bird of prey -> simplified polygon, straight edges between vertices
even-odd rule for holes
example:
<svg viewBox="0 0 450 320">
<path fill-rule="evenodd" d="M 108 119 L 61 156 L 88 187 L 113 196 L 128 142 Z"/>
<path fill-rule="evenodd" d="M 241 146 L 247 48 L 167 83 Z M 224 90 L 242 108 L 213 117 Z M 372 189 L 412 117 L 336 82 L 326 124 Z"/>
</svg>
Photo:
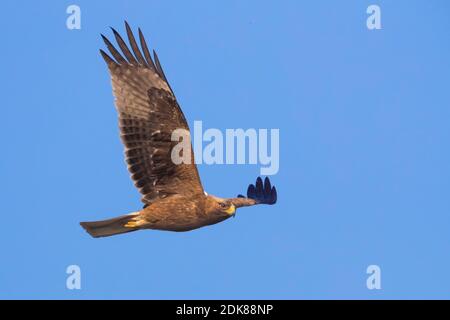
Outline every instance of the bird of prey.
<svg viewBox="0 0 450 320">
<path fill-rule="evenodd" d="M 173 131 L 180 128 L 189 130 L 187 122 L 163 71 L 157 55 L 153 50 L 153 60 L 140 28 L 139 33 L 140 49 L 127 21 L 125 25 L 131 51 L 117 31 L 111 28 L 121 52 L 102 34 L 102 37 L 111 55 L 99 50 L 108 67 L 111 76 L 115 104 L 119 117 L 120 136 L 125 147 L 125 157 L 131 177 L 142 196 L 144 206 L 142 210 L 103 221 L 81 222 L 81 226 L 93 237 L 105 237 L 145 229 L 176 231 L 187 231 L 218 223 L 235 215 L 236 208 L 261 204 L 275 204 L 277 200 L 277 191 L 266 176 L 264 181 L 258 176 L 255 184 L 249 184 L 246 197 L 239 195 L 235 198 L 222 198 L 207 194 L 203 189 L 194 159 L 193 154 L 190 163 L 175 164 L 171 157 L 171 150 L 177 142 L 172 141 L 171 136 Z"/>
</svg>

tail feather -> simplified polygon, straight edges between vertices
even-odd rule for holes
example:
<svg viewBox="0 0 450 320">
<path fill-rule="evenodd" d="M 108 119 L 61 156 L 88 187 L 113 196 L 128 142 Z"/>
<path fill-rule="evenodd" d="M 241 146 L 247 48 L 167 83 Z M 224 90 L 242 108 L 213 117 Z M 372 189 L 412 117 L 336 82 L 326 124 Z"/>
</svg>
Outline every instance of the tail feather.
<svg viewBox="0 0 450 320">
<path fill-rule="evenodd" d="M 93 237 L 105 237 L 114 235 L 119 234 L 126 233 L 138 230 L 140 228 L 124 226 L 140 213 L 135 212 L 130 214 L 124 215 L 114 218 L 105 220 L 88 222 L 81 222 L 80 225 Z"/>
</svg>

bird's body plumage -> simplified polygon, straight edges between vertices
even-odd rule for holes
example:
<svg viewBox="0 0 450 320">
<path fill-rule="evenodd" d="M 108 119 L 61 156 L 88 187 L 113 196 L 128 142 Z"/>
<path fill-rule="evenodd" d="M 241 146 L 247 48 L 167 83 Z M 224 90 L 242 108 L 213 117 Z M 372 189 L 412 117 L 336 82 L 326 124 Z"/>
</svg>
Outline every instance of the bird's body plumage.
<svg viewBox="0 0 450 320">
<path fill-rule="evenodd" d="M 140 193 L 144 208 L 138 212 L 103 221 L 80 223 L 94 237 L 108 236 L 143 229 L 152 229 L 174 231 L 187 231 L 220 222 L 234 215 L 236 207 L 253 205 L 261 203 L 272 204 L 276 202 L 276 192 L 266 177 L 264 185 L 259 177 L 255 186 L 250 185 L 247 197 L 224 199 L 206 195 L 202 186 L 191 147 L 190 163 L 175 164 L 172 160 L 172 151 L 177 142 L 171 140 L 174 130 L 183 129 L 189 132 L 188 124 L 184 115 L 165 76 L 157 55 L 153 51 L 153 60 L 141 31 L 139 29 L 139 37 L 142 53 L 129 26 L 125 24 L 131 51 L 118 33 L 113 29 L 114 36 L 122 52 L 121 54 L 106 37 L 102 37 L 112 57 L 100 49 L 102 56 L 107 64 L 111 77 L 115 104 L 119 117 L 120 136 L 125 147 L 125 157 L 131 177 Z"/>
</svg>

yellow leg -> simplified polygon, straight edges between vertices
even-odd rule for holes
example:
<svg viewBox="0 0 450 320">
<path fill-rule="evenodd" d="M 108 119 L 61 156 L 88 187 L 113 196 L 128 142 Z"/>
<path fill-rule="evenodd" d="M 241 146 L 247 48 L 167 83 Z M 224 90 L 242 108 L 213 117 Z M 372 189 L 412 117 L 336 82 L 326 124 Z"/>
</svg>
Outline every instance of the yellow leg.
<svg viewBox="0 0 450 320">
<path fill-rule="evenodd" d="M 127 222 L 124 226 L 124 227 L 129 228 L 134 228 L 138 226 L 138 223 L 135 221 L 131 221 Z"/>
<path fill-rule="evenodd" d="M 146 223 L 145 220 L 139 219 L 139 217 L 136 217 L 132 219 L 125 224 L 124 227 L 129 228 L 133 228 L 140 227 L 140 226 L 145 224 Z"/>
</svg>

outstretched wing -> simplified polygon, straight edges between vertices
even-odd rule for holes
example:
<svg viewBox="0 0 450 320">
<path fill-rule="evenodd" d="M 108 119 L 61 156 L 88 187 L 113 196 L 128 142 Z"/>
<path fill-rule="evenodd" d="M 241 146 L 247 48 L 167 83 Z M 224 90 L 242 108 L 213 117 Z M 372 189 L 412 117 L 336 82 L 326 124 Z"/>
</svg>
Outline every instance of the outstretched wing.
<svg viewBox="0 0 450 320">
<path fill-rule="evenodd" d="M 271 182 L 267 176 L 264 180 L 264 184 L 259 176 L 256 181 L 255 185 L 251 184 L 248 186 L 247 193 L 247 197 L 240 195 L 236 198 L 232 198 L 232 203 L 237 207 L 250 206 L 260 204 L 267 204 L 272 205 L 277 202 L 277 192 L 275 186 L 271 186 Z"/>
<path fill-rule="evenodd" d="M 155 51 L 153 61 L 142 33 L 139 28 L 139 36 L 142 53 L 129 26 L 124 22 L 132 52 L 117 31 L 112 29 L 116 40 L 121 51 L 120 53 L 104 35 L 102 37 L 112 57 L 102 50 L 99 51 L 107 64 L 111 75 L 116 108 L 118 112 L 121 138 L 125 146 L 125 155 L 131 177 L 142 196 L 141 200 L 147 205 L 159 198 L 163 198 L 173 194 L 191 194 L 204 193 L 195 163 L 191 146 L 191 163 L 175 165 L 171 158 L 172 148 L 178 143 L 171 141 L 172 132 L 177 129 L 184 129 L 190 131 L 186 120 L 167 81 Z"/>
</svg>

